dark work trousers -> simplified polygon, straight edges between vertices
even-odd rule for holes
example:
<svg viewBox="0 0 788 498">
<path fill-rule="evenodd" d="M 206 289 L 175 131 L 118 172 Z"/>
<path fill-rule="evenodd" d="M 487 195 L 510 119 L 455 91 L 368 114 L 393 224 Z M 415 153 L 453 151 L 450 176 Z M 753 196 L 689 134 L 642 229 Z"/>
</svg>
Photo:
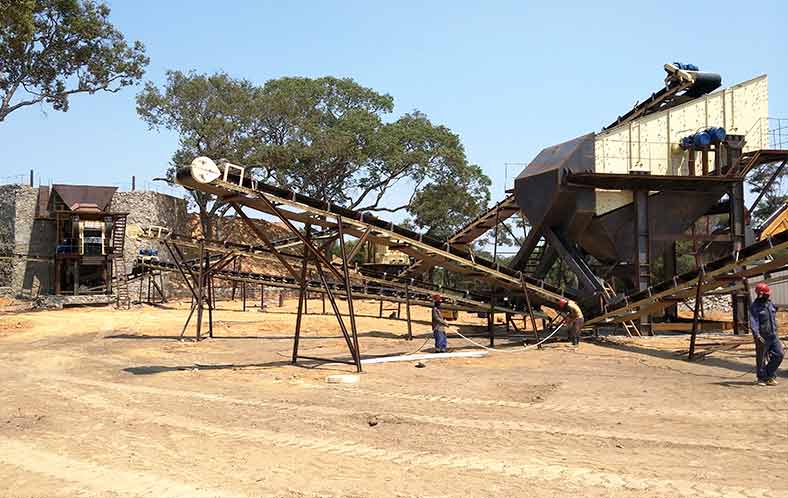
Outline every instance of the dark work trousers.
<svg viewBox="0 0 788 498">
<path fill-rule="evenodd" d="M 578 345 L 580 341 L 580 332 L 584 324 L 584 318 L 577 318 L 570 321 L 568 325 L 569 325 L 569 339 L 573 345 Z"/>
<path fill-rule="evenodd" d="M 433 329 L 433 333 L 435 342 L 435 349 L 439 351 L 444 351 L 447 347 L 447 338 L 445 330 L 441 328 Z"/>
<path fill-rule="evenodd" d="M 775 335 L 769 338 L 764 338 L 765 344 L 757 344 L 756 351 L 758 355 L 757 360 L 757 375 L 759 380 L 766 380 L 775 377 L 778 369 L 784 357 L 784 347 L 778 336 Z"/>
</svg>

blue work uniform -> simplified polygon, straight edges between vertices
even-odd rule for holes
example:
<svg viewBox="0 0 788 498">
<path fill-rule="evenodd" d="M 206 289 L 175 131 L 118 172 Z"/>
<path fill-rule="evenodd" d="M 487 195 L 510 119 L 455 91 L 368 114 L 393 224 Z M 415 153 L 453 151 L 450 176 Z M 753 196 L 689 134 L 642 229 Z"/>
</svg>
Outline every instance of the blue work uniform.
<svg viewBox="0 0 788 498">
<path fill-rule="evenodd" d="M 432 327 L 435 343 L 435 349 L 439 352 L 446 352 L 447 348 L 446 326 L 449 325 L 442 315 L 440 308 L 437 304 L 432 307 Z"/>
<path fill-rule="evenodd" d="M 784 349 L 777 332 L 776 306 L 767 298 L 758 297 L 751 305 L 749 311 L 751 331 L 758 347 L 761 351 L 758 360 L 757 377 L 761 382 L 775 377 L 778 368 L 784 357 Z M 762 345 L 759 338 L 763 339 Z"/>
</svg>

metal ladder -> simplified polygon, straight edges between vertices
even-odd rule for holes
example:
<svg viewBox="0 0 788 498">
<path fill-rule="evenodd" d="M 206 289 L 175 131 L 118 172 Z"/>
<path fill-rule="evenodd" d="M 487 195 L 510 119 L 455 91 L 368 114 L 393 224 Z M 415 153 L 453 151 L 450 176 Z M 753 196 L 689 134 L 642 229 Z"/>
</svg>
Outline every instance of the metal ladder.
<svg viewBox="0 0 788 498">
<path fill-rule="evenodd" d="M 120 215 L 113 218 L 112 239 L 113 269 L 115 278 L 116 292 L 116 308 L 121 308 L 130 309 L 131 303 L 128 282 L 128 274 L 125 260 L 124 259 L 125 233 L 126 231 L 127 219 L 125 215 Z"/>
<path fill-rule="evenodd" d="M 116 308 L 130 309 L 131 307 L 130 294 L 128 284 L 128 275 L 125 261 L 121 255 L 113 259 L 113 270 L 116 276 Z"/>
<path fill-rule="evenodd" d="M 622 326 L 629 337 L 633 337 L 635 336 L 642 337 L 642 335 L 638 328 L 635 324 L 633 320 L 626 320 L 621 322 Z M 606 299 L 609 300 L 615 297 L 615 291 L 612 287 L 606 280 L 600 279 L 602 282 L 603 289 Z"/>
</svg>

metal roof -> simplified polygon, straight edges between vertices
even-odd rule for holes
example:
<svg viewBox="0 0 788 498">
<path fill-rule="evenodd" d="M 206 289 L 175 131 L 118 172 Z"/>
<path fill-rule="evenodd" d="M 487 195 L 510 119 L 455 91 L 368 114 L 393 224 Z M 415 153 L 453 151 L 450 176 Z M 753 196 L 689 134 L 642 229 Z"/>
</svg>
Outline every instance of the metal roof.
<svg viewBox="0 0 788 498">
<path fill-rule="evenodd" d="M 58 195 L 66 206 L 72 211 L 82 206 L 94 204 L 99 211 L 106 211 L 114 194 L 118 187 L 75 185 L 68 185 L 56 184 L 51 187 Z"/>
</svg>

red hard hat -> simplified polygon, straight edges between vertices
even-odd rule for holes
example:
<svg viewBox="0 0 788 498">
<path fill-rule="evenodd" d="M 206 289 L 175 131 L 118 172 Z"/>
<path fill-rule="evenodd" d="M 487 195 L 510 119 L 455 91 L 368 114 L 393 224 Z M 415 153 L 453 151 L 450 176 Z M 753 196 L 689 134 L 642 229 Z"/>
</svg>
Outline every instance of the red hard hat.
<svg viewBox="0 0 788 498">
<path fill-rule="evenodd" d="M 759 282 L 756 286 L 755 288 L 756 294 L 760 295 L 761 294 L 769 296 L 771 293 L 769 286 L 764 282 Z"/>
<path fill-rule="evenodd" d="M 443 297 L 439 294 L 434 294 L 432 297 L 434 302 L 436 302 L 440 303 L 443 301 Z"/>
<path fill-rule="evenodd" d="M 568 302 L 566 299 L 562 298 L 559 301 L 559 309 L 564 309 L 568 303 Z"/>
</svg>

